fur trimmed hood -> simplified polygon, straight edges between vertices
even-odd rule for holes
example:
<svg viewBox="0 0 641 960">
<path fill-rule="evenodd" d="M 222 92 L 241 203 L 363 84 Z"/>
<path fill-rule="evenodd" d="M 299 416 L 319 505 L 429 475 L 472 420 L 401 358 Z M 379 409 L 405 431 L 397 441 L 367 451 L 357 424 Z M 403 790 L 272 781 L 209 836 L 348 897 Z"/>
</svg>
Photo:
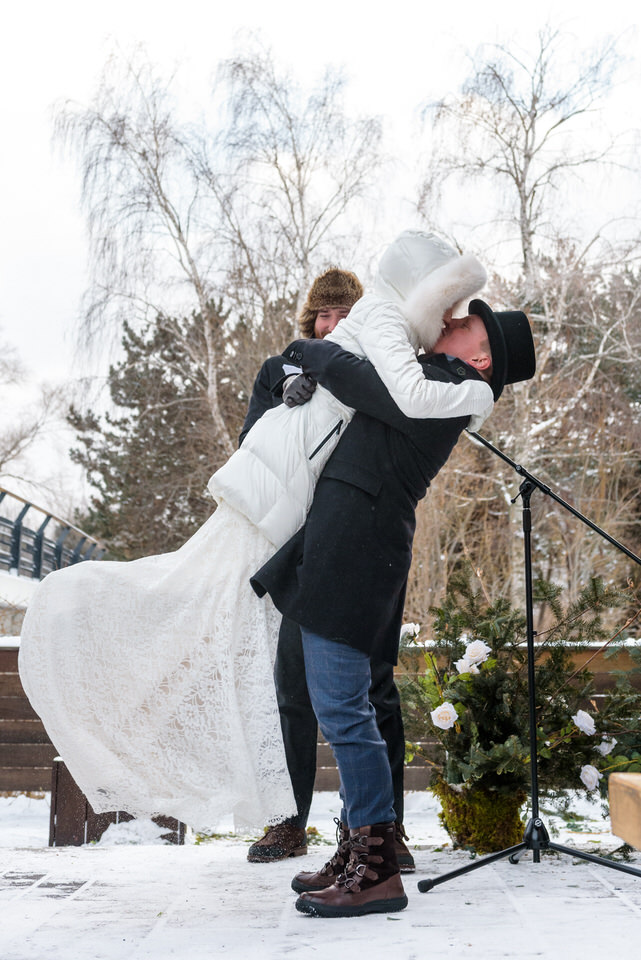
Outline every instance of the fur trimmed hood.
<svg viewBox="0 0 641 960">
<path fill-rule="evenodd" d="M 464 312 L 467 313 L 467 301 L 482 289 L 487 279 L 486 272 L 474 256 L 468 254 L 458 256 L 425 277 L 416 287 L 402 306 L 403 312 L 425 351 L 432 348 L 440 336 L 443 326 L 443 315 L 446 310 L 457 307 L 461 302 L 465 302 Z"/>
<path fill-rule="evenodd" d="M 398 304 L 423 349 L 430 350 L 439 337 L 443 326 L 442 318 L 446 310 L 456 307 L 479 292 L 487 281 L 486 271 L 472 254 L 461 255 L 445 241 L 433 234 L 409 230 L 403 232 L 387 249 L 381 258 L 375 283 L 376 294 Z"/>
</svg>

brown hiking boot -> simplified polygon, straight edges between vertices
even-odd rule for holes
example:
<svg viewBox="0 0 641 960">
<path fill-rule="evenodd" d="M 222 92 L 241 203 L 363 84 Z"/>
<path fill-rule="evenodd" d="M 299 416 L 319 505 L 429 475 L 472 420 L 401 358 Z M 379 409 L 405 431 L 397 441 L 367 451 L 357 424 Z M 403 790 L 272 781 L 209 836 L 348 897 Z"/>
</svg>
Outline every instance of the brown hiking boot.
<svg viewBox="0 0 641 960">
<path fill-rule="evenodd" d="M 296 827 L 290 823 L 285 822 L 267 828 L 264 836 L 250 846 L 247 856 L 248 862 L 275 862 L 291 857 L 295 857 L 307 854 L 307 835 L 304 829 Z"/>
<path fill-rule="evenodd" d="M 349 917 L 377 913 L 396 912 L 406 908 L 408 901 L 403 888 L 395 852 L 395 825 L 394 822 L 363 827 L 350 831 L 350 859 L 344 873 L 339 876 L 334 884 L 324 889 L 302 893 L 296 902 L 296 909 L 311 916 L 332 917 Z"/>
<path fill-rule="evenodd" d="M 405 843 L 409 838 L 405 833 L 403 824 L 396 822 L 395 827 L 395 848 L 398 864 L 401 873 L 412 873 L 416 871 L 415 862 L 413 856 Z"/>
<path fill-rule="evenodd" d="M 325 889 L 333 884 L 340 874 L 344 872 L 349 860 L 350 846 L 350 833 L 348 828 L 344 826 L 338 818 L 333 818 L 336 826 L 337 849 L 330 860 L 319 870 L 315 872 L 300 872 L 292 879 L 291 886 L 295 892 L 300 893 Z"/>
</svg>

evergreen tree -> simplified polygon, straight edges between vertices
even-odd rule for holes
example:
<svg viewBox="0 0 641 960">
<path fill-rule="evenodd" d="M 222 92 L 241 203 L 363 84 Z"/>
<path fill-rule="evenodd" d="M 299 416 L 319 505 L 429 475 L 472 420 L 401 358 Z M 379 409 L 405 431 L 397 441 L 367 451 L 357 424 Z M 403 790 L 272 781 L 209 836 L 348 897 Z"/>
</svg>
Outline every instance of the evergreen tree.
<svg viewBox="0 0 641 960">
<path fill-rule="evenodd" d="M 108 385 L 115 411 L 100 415 L 92 411 L 82 412 L 72 407 L 67 419 L 76 432 L 81 445 L 70 452 L 73 460 L 83 466 L 96 493 L 91 499 L 89 512 L 78 520 L 83 528 L 107 544 L 113 557 L 126 560 L 176 549 L 209 517 L 215 504 L 205 492 L 209 477 L 221 460 L 220 439 L 216 436 L 208 396 L 208 382 L 203 326 L 198 315 L 187 319 L 159 318 L 138 334 L 126 323 L 122 340 L 124 358 L 109 368 Z M 230 418 L 238 423 L 239 415 L 233 408 L 245 405 L 234 397 L 230 377 L 223 377 Z"/>
</svg>

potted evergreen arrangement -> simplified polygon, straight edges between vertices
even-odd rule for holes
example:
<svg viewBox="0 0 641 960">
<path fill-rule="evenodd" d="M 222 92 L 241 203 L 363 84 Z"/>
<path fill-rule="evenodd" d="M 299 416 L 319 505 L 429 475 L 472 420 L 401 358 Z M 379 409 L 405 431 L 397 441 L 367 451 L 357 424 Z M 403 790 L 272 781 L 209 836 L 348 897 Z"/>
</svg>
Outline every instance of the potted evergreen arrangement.
<svg viewBox="0 0 641 960">
<path fill-rule="evenodd" d="M 469 578 L 460 574 L 451 581 L 443 606 L 432 608 L 433 622 L 429 638 L 423 642 L 418 625 L 407 625 L 401 641 L 400 662 L 407 672 L 398 676 L 409 754 L 420 752 L 433 766 L 432 788 L 442 801 L 442 821 L 457 846 L 471 847 L 478 853 L 492 852 L 521 842 L 523 830 L 520 814 L 530 784 L 530 759 L 525 616 L 502 598 L 490 603 L 481 588 L 473 588 Z M 641 691 L 635 680 L 641 673 L 640 648 L 629 648 L 635 666 L 624 674 L 613 672 L 613 687 L 605 697 L 596 698 L 595 677 L 589 664 L 577 669 L 575 655 L 597 645 L 597 651 L 616 658 L 641 610 L 626 619 L 623 627 L 607 632 L 603 615 L 617 607 L 630 609 L 631 592 L 612 589 L 595 577 L 576 602 L 564 609 L 559 588 L 540 580 L 534 584 L 535 603 L 545 605 L 549 626 L 535 639 L 536 719 L 540 788 L 548 793 L 582 785 L 589 790 L 604 789 L 611 770 L 641 771 Z M 418 744 L 436 738 L 439 748 L 435 757 Z"/>
</svg>

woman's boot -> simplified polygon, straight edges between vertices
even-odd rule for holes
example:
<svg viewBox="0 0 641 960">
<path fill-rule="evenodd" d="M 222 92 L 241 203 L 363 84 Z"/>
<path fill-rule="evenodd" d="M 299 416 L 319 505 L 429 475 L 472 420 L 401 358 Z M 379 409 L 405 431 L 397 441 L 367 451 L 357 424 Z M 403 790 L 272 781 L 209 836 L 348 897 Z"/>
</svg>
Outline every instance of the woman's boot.
<svg viewBox="0 0 641 960">
<path fill-rule="evenodd" d="M 344 873 L 330 886 L 324 889 L 302 893 L 295 904 L 299 911 L 313 916 L 332 917 L 343 917 L 358 916 L 376 912 L 385 913 L 403 910 L 408 902 L 402 884 L 395 849 L 395 823 L 366 826 L 350 831 L 350 858 Z"/>
</svg>

